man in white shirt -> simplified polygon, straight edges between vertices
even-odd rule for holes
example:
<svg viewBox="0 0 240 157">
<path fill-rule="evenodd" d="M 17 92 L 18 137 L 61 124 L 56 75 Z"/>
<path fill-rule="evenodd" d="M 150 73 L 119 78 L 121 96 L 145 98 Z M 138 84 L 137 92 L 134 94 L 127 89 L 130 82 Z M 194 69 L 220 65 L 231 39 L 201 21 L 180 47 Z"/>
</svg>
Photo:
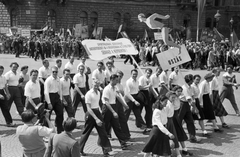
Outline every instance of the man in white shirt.
<svg viewBox="0 0 240 157">
<path fill-rule="evenodd" d="M 117 72 L 113 71 L 112 67 L 113 68 L 112 62 L 111 61 L 107 61 L 109 62 L 106 62 L 106 67 L 107 67 L 104 72 L 106 77 L 106 83 L 108 84 L 110 81 L 110 77 L 111 75 L 116 73 Z"/>
<path fill-rule="evenodd" d="M 102 63 L 101 61 L 97 63 L 98 68 L 93 71 L 92 74 L 92 78 L 93 80 L 96 79 L 99 81 L 100 81 L 100 87 L 102 90 L 105 86 L 106 82 L 106 78 L 105 74 L 103 70 L 104 66 L 103 61 Z"/>
<path fill-rule="evenodd" d="M 80 153 L 82 156 L 86 155 L 84 152 L 84 147 L 91 132 L 94 127 L 95 127 L 97 131 L 99 136 L 98 140 L 98 144 L 102 147 L 103 153 L 106 157 L 112 149 L 111 146 L 109 139 L 108 139 L 104 123 L 103 118 L 99 109 L 100 108 L 99 104 L 100 98 L 100 93 L 98 90 L 100 83 L 98 80 L 93 80 L 93 84 L 92 82 L 93 87 L 86 93 L 85 102 L 87 106 L 86 118 L 83 132 L 81 136 L 80 142 Z"/>
<path fill-rule="evenodd" d="M 103 104 L 102 109 L 102 114 L 106 129 L 107 130 L 108 130 L 108 126 L 111 125 L 120 143 L 123 150 L 127 149 L 127 145 L 126 144 L 127 138 L 125 134 L 123 132 L 120 125 L 119 118 L 120 118 L 118 114 L 120 106 L 121 108 L 123 107 L 117 104 L 116 103 L 117 93 L 117 89 L 115 86 L 118 82 L 118 76 L 115 74 L 114 74 L 110 76 L 110 82 L 104 89 L 102 95 L 102 100 Z"/>
<path fill-rule="evenodd" d="M 3 115 L 5 119 L 6 123 L 8 127 L 14 126 L 14 124 L 12 124 L 12 119 L 9 109 L 7 101 L 10 97 L 9 90 L 8 92 L 7 82 L 5 78 L 2 74 L 3 74 L 4 68 L 3 66 L 0 66 L 0 107 Z"/>
<path fill-rule="evenodd" d="M 172 89 L 175 87 L 173 86 L 180 85 L 179 80 L 179 68 L 178 67 L 174 67 L 174 70 L 170 73 L 169 78 L 169 88 Z"/>
<path fill-rule="evenodd" d="M 45 60 L 42 61 L 43 66 L 39 68 L 38 72 L 39 82 L 40 80 L 41 95 L 41 101 L 43 104 L 45 100 L 44 93 L 44 83 L 47 78 L 51 75 L 51 69 L 49 67 L 49 61 L 45 59 Z"/>
<path fill-rule="evenodd" d="M 70 77 L 72 81 L 75 74 L 74 71 L 74 66 L 73 65 L 74 61 L 74 57 L 72 55 L 71 58 L 70 57 L 69 62 L 66 63 L 64 68 L 67 69 L 71 70 L 70 71 Z M 74 88 L 74 84 L 72 83 L 71 83 L 71 88 L 75 89 Z"/>
<path fill-rule="evenodd" d="M 82 57 L 82 62 L 79 63 L 77 67 L 77 72 L 78 70 L 80 65 L 84 65 L 85 69 L 84 72 L 86 76 L 86 90 L 88 91 L 90 89 L 89 86 L 89 76 L 87 76 L 91 74 L 91 70 L 86 64 L 86 58 L 84 57 Z"/>
<path fill-rule="evenodd" d="M 84 98 L 85 100 L 86 88 L 86 75 L 84 73 L 84 69 L 85 69 L 84 65 L 80 65 L 78 71 L 80 72 L 76 74 L 75 74 L 73 78 L 73 82 L 75 86 L 73 94 L 73 105 L 74 111 L 76 114 L 77 108 L 78 106 L 81 101 L 81 104 L 85 113 L 87 112 L 87 109 Z"/>
<path fill-rule="evenodd" d="M 56 115 L 55 122 L 57 126 L 57 133 L 61 133 L 63 130 L 63 128 L 62 123 L 64 118 L 63 115 L 62 95 L 61 84 L 60 86 L 60 81 L 57 75 L 58 71 L 58 68 L 54 66 L 50 69 L 52 70 L 52 75 L 47 78 L 44 84 L 44 89 L 45 99 L 48 105 L 48 109 L 52 111 L 53 109 Z"/>
<path fill-rule="evenodd" d="M 239 86 L 239 83 L 238 85 L 236 81 L 236 77 L 233 73 L 233 68 L 230 64 L 227 68 L 227 72 L 223 74 L 223 84 L 220 94 L 220 99 L 223 104 L 224 99 L 227 98 L 229 100 L 237 115 L 238 116 L 240 116 L 240 114 L 238 106 L 236 102 L 234 92 L 233 87 L 236 87 L 236 90 Z"/>
<path fill-rule="evenodd" d="M 167 71 L 169 70 L 163 70 L 160 75 L 159 78 L 160 76 L 160 84 L 159 95 L 165 95 L 169 90 L 169 85 Z"/>
<path fill-rule="evenodd" d="M 30 76 L 30 80 L 26 83 L 24 95 L 27 97 L 26 102 L 26 109 L 30 109 L 35 112 L 37 112 L 39 106 L 41 102 L 40 97 L 41 97 L 40 92 L 40 84 L 38 80 L 37 81 L 38 75 L 38 71 L 34 69 L 32 71 L 31 69 Z"/>
<path fill-rule="evenodd" d="M 130 101 L 127 103 L 129 107 L 129 109 L 125 111 L 127 119 L 129 119 L 129 117 L 132 110 L 136 118 L 136 123 L 138 126 L 136 127 L 139 127 L 144 130 L 146 129 L 146 125 L 142 118 L 141 113 L 141 109 L 140 107 L 143 100 L 142 99 L 141 95 L 139 93 L 139 83 L 137 79 L 138 73 L 139 72 L 135 69 L 134 68 L 131 72 L 131 78 L 129 78 L 126 82 L 126 91 L 127 97 L 128 97 Z"/>
<path fill-rule="evenodd" d="M 56 66 L 58 69 L 58 76 L 59 78 L 63 77 L 63 73 L 62 64 L 62 60 L 61 59 L 57 59 L 56 62 Z"/>
<path fill-rule="evenodd" d="M 24 105 L 22 103 L 21 97 L 21 93 L 19 87 L 19 82 L 20 76 L 18 72 L 17 71 L 18 67 L 19 67 L 18 63 L 14 62 L 10 64 L 11 70 L 6 73 L 4 75 L 7 82 L 9 93 L 11 95 L 8 101 L 8 106 L 10 111 L 11 107 L 11 106 L 13 102 L 15 103 L 17 110 L 20 116 L 24 110 Z"/>
<path fill-rule="evenodd" d="M 72 104 L 72 100 L 70 94 L 71 94 L 70 91 L 70 83 L 71 85 L 70 76 L 70 70 L 68 69 L 64 69 L 63 72 L 63 76 L 60 80 L 60 82 L 62 93 L 63 104 L 66 111 L 68 115 L 68 117 L 74 117 L 74 110 Z"/>
</svg>

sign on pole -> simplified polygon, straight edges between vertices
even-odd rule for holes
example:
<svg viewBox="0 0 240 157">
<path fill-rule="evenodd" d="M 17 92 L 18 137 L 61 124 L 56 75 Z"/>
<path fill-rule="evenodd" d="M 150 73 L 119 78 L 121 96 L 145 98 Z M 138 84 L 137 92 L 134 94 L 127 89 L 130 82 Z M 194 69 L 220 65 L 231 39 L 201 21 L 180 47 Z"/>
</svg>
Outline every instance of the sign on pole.
<svg viewBox="0 0 240 157">
<path fill-rule="evenodd" d="M 30 37 L 31 36 L 31 32 L 30 29 L 22 29 L 21 34 L 21 36 L 26 37 Z"/>
<path fill-rule="evenodd" d="M 162 33 L 160 32 L 154 32 L 154 39 L 157 40 L 162 40 L 163 38 L 162 37 Z"/>
<path fill-rule="evenodd" d="M 85 39 L 89 37 L 88 26 L 82 26 L 81 37 L 83 39 Z"/>
<path fill-rule="evenodd" d="M 82 28 L 82 24 L 76 24 L 75 29 L 75 37 L 81 37 Z"/>
<path fill-rule="evenodd" d="M 167 49 L 169 50 L 160 53 L 156 55 L 160 64 L 160 65 L 164 71 L 165 70 L 170 69 L 170 68 L 175 67 L 184 63 L 191 61 L 191 59 L 187 50 L 185 46 L 186 45 L 181 45 L 181 53 L 179 53 L 179 49 L 177 48 Z"/>
<path fill-rule="evenodd" d="M 109 41 L 91 40 L 83 40 L 82 43 L 90 58 L 94 60 L 102 60 L 106 58 L 111 56 L 125 54 L 132 55 L 136 55 L 138 52 L 130 40 L 125 38 L 121 38 L 114 41 Z"/>
<path fill-rule="evenodd" d="M 102 39 L 102 37 L 103 27 L 99 27 L 98 26 L 97 31 L 96 39 Z"/>
</svg>

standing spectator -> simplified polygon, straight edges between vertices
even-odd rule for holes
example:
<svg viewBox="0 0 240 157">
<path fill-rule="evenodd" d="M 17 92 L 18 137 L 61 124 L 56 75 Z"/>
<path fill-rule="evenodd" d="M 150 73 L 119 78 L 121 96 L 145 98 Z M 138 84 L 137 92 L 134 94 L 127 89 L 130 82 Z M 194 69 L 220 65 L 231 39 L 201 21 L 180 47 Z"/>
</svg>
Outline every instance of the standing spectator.
<svg viewBox="0 0 240 157">
<path fill-rule="evenodd" d="M 49 137 L 48 146 L 46 151 L 44 157 L 80 157 L 80 153 L 79 144 L 76 139 L 72 136 L 72 132 L 76 127 L 77 123 L 76 119 L 72 118 L 73 117 L 69 117 L 63 122 L 62 126 L 64 130 L 65 131 L 60 134 L 55 134 Z"/>
<path fill-rule="evenodd" d="M 16 134 L 22 146 L 23 150 L 23 157 L 43 157 L 44 154 L 46 150 L 46 147 L 43 140 L 43 137 L 49 137 L 51 133 L 55 132 L 55 129 L 53 125 L 49 119 L 49 113 L 47 113 L 45 114 L 45 118 L 48 124 L 49 128 L 48 128 L 44 126 L 35 125 L 37 119 L 33 111 L 31 110 L 25 110 L 21 115 L 22 120 L 24 124 L 20 126 L 18 126 L 16 130 Z"/>
<path fill-rule="evenodd" d="M 52 72 L 52 75 L 47 78 L 44 84 L 44 89 L 45 99 L 48 105 L 48 109 L 52 111 L 53 109 L 56 115 L 55 122 L 57 126 L 57 133 L 61 133 L 63 130 L 63 128 L 62 123 L 64 118 L 63 115 L 62 95 L 61 84 L 60 86 L 60 81 L 57 75 L 58 71 L 57 66 L 56 68 L 55 66 L 51 68 Z M 51 116 L 51 111 L 50 114 Z"/>
<path fill-rule="evenodd" d="M 8 106 L 10 111 L 11 107 L 11 106 L 14 100 L 18 113 L 21 115 L 24 109 L 24 107 L 22 103 L 21 94 L 19 87 L 19 82 L 20 76 L 18 72 L 17 71 L 18 67 L 19 67 L 18 63 L 14 62 L 10 64 L 11 70 L 6 73 L 5 73 L 4 77 L 5 76 L 7 83 L 9 92 L 11 96 L 9 100 L 8 101 Z"/>
<path fill-rule="evenodd" d="M 70 70 L 68 69 L 64 69 L 63 72 L 63 76 L 60 80 L 61 88 L 62 92 L 63 104 L 66 111 L 68 115 L 68 117 L 74 117 L 74 109 L 73 109 L 71 96 L 70 89 Z"/>
<path fill-rule="evenodd" d="M 239 116 L 240 116 L 239 108 L 238 107 L 236 102 L 234 93 L 233 86 L 237 88 L 235 89 L 238 89 L 239 83 L 238 85 L 236 81 L 236 77 L 233 73 L 233 66 L 229 65 L 228 64 L 227 71 L 227 72 L 223 74 L 223 76 L 222 81 L 223 79 L 223 84 L 220 94 L 220 99 L 222 103 L 226 97 L 230 102 L 234 109 L 238 117 Z"/>
<path fill-rule="evenodd" d="M 3 66 L 0 66 L 0 107 L 3 115 L 5 119 L 6 123 L 8 127 L 14 126 L 14 124 L 12 124 L 12 119 L 8 106 L 7 100 L 10 99 L 11 95 L 10 94 L 7 86 L 7 82 L 5 78 L 2 74 L 3 74 L 4 68 Z"/>
</svg>

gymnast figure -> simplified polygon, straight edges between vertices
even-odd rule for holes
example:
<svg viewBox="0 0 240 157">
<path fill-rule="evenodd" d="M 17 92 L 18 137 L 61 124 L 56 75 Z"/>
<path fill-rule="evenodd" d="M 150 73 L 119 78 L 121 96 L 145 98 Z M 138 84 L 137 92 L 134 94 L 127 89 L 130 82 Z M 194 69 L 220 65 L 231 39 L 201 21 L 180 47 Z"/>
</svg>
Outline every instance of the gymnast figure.
<svg viewBox="0 0 240 157">
<path fill-rule="evenodd" d="M 169 34 L 169 29 L 166 27 L 164 27 L 164 24 L 156 20 L 157 19 L 161 19 L 165 20 L 170 18 L 170 15 L 168 15 L 164 16 L 156 13 L 153 14 L 147 18 L 146 17 L 143 13 L 140 13 L 138 16 L 139 21 L 142 22 L 146 23 L 149 28 L 154 29 L 161 29 L 162 33 L 162 37 L 165 44 L 171 46 L 175 47 L 179 49 L 179 55 L 181 52 L 181 46 L 180 46 L 172 41 L 170 41 L 168 40 Z"/>
</svg>

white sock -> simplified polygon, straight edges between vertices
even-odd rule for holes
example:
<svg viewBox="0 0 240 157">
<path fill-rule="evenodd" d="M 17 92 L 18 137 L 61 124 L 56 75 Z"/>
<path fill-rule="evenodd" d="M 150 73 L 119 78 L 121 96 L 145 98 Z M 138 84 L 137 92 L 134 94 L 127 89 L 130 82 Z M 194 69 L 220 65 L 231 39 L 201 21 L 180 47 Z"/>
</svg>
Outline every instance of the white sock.
<svg viewBox="0 0 240 157">
<path fill-rule="evenodd" d="M 205 130 L 204 129 L 203 134 L 207 134 L 209 133 Z"/>
<path fill-rule="evenodd" d="M 183 148 L 184 151 L 187 151 L 187 148 Z"/>
</svg>

